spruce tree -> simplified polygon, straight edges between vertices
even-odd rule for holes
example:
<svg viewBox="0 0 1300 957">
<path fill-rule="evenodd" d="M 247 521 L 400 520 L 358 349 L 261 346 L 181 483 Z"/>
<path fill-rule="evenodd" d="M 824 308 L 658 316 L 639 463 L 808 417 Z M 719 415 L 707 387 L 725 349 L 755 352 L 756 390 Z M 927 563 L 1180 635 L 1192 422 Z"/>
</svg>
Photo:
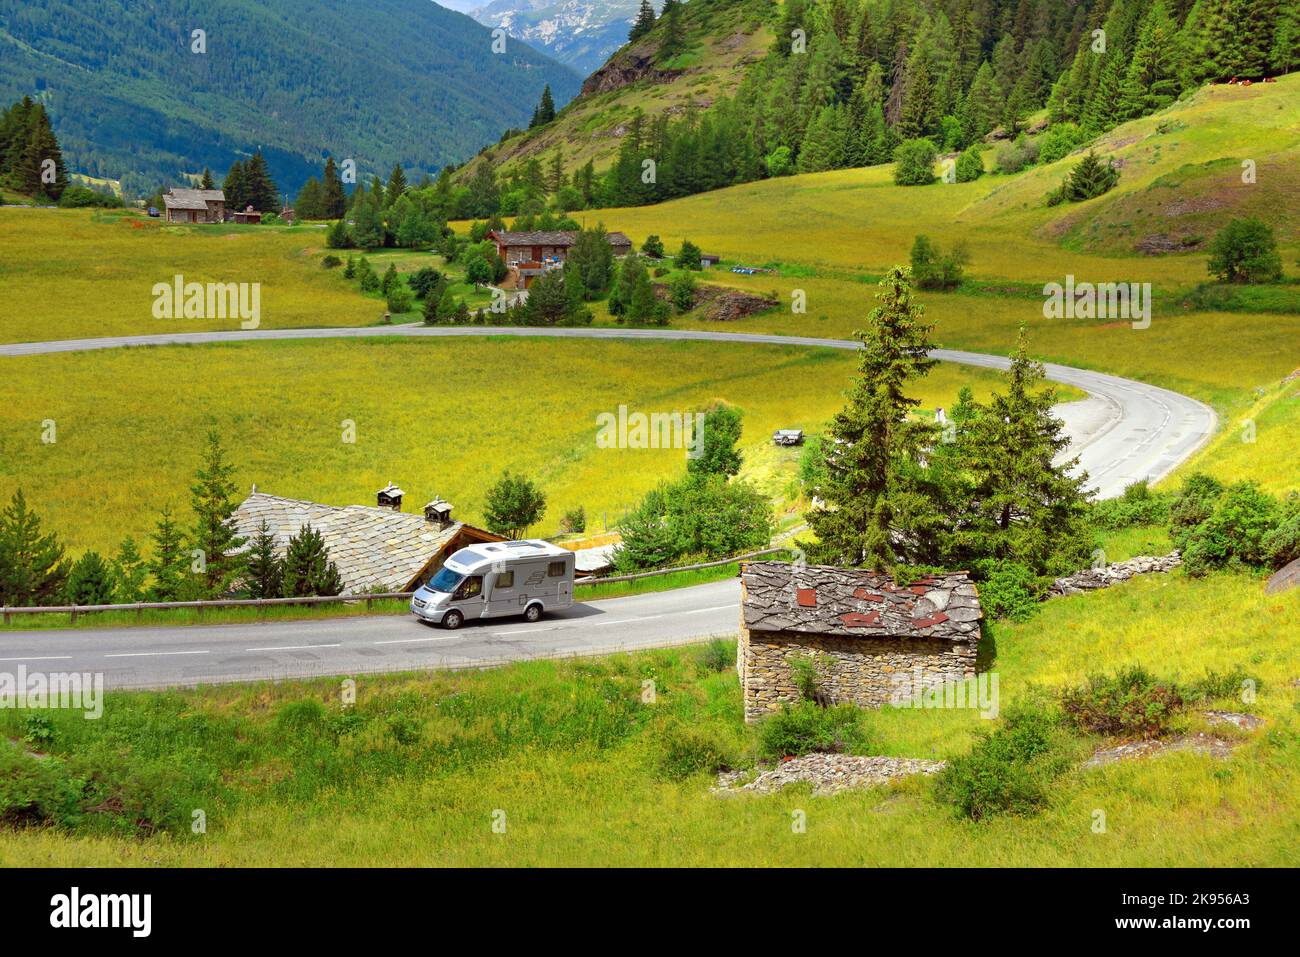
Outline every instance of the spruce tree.
<svg viewBox="0 0 1300 957">
<path fill-rule="evenodd" d="M 638 16 L 634 22 L 628 37 L 629 42 L 635 42 L 649 33 L 653 28 L 656 21 L 655 10 L 650 0 L 641 0 Z"/>
<path fill-rule="evenodd" d="M 384 206 L 389 207 L 394 205 L 397 201 L 407 190 L 407 182 L 402 164 L 396 163 L 391 173 L 384 194 Z"/>
<path fill-rule="evenodd" d="M 1070 443 L 1063 422 L 1054 414 L 1055 390 L 1045 386 L 1044 366 L 1029 358 L 1025 329 L 1022 325 L 1003 393 L 997 391 L 958 431 L 958 445 L 968 486 L 955 526 L 964 530 L 958 539 L 967 553 L 956 560 L 1011 561 L 1024 565 L 1041 577 L 1077 569 L 1089 554 L 1091 539 L 1087 523 L 1087 475 L 1078 469 L 1078 458 L 1057 462 Z"/>
<path fill-rule="evenodd" d="M 339 595 L 343 589 L 341 578 L 335 563 L 329 559 L 328 550 L 319 532 L 308 523 L 302 526 L 297 534 L 289 538 L 283 563 L 282 597 L 302 597 Z"/>
<path fill-rule="evenodd" d="M 924 309 L 912 301 L 909 269 L 896 266 L 879 282 L 878 305 L 868 316 L 868 328 L 854 333 L 862 343 L 857 377 L 848 395 L 848 405 L 834 417 L 829 431 L 834 443 L 827 462 L 827 478 L 822 487 L 823 503 L 805 515 L 818 541 L 807 548 L 814 561 L 888 571 L 913 558 L 906 525 L 908 519 L 931 521 L 925 516 L 928 506 L 919 492 L 916 477 L 924 449 L 934 441 L 935 426 L 909 416 L 919 402 L 906 392 L 936 364 L 929 356 L 931 325 L 924 321 Z"/>
<path fill-rule="evenodd" d="M 71 605 L 108 605 L 114 602 L 116 595 L 115 582 L 112 568 L 98 552 L 86 551 L 71 568 L 65 588 L 65 600 Z"/>
<path fill-rule="evenodd" d="M 0 604 L 17 607 L 56 604 L 60 598 L 70 570 L 69 562 L 64 558 L 64 549 L 54 532 L 42 534 L 40 517 L 28 508 L 23 491 L 20 487 L 14 494 L 9 505 L 0 514 Z"/>
<path fill-rule="evenodd" d="M 1142 24 L 1121 91 L 1117 112 L 1123 118 L 1135 118 L 1155 111 L 1173 102 L 1179 91 L 1176 33 L 1163 1 L 1157 0 Z"/>
<path fill-rule="evenodd" d="M 197 597 L 199 591 L 192 572 L 190 557 L 186 549 L 182 531 L 172 517 L 170 507 L 164 507 L 152 533 L 153 551 L 147 567 L 153 580 L 146 592 L 149 601 L 167 601 L 190 600 Z"/>
<path fill-rule="evenodd" d="M 346 213 L 346 199 L 342 182 L 332 156 L 328 156 L 325 163 L 322 178 L 322 218 L 331 219 L 342 219 Z"/>
<path fill-rule="evenodd" d="M 200 186 L 199 188 L 203 190 L 214 190 L 215 188 L 214 181 L 210 169 L 205 166 L 201 179 Z"/>
<path fill-rule="evenodd" d="M 275 536 L 271 531 L 267 522 L 263 519 L 257 532 L 249 542 L 249 547 L 243 557 L 241 574 L 244 594 L 249 598 L 260 599 L 281 597 L 283 593 L 283 564 L 277 553 Z"/>
<path fill-rule="evenodd" d="M 255 210 L 262 212 L 274 212 L 280 209 L 278 193 L 261 150 L 259 148 L 245 166 L 245 188 L 247 200 L 245 205 L 252 205 Z"/>
<path fill-rule="evenodd" d="M 113 560 L 113 571 L 117 600 L 121 602 L 134 602 L 142 600 L 144 593 L 144 584 L 148 569 L 133 537 L 129 536 L 123 539 Z"/>
<path fill-rule="evenodd" d="M 239 562 L 230 553 L 240 548 L 246 541 L 237 535 L 233 514 L 236 508 L 234 498 L 237 488 L 232 479 L 236 469 L 228 462 L 217 431 L 210 429 L 200 464 L 196 470 L 195 479 L 190 488 L 192 506 L 195 518 L 190 537 L 190 547 L 203 552 L 205 569 L 201 584 L 205 597 L 218 598 L 229 588 Z"/>
</svg>

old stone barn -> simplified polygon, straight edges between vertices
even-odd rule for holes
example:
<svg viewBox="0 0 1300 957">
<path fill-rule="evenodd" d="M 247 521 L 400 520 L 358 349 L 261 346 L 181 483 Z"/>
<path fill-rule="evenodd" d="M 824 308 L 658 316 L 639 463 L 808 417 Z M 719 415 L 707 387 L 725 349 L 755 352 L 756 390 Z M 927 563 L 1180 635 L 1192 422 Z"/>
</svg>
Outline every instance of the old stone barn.
<svg viewBox="0 0 1300 957">
<path fill-rule="evenodd" d="M 810 659 L 816 669 L 819 697 L 829 704 L 848 702 L 869 708 L 914 696 L 925 688 L 974 677 L 982 614 L 975 585 L 964 571 L 927 577 L 898 587 L 890 576 L 867 571 L 776 562 L 753 562 L 742 568 L 741 626 L 736 665 L 743 691 L 746 722 L 801 699 L 793 665 L 796 658 Z"/>
</svg>

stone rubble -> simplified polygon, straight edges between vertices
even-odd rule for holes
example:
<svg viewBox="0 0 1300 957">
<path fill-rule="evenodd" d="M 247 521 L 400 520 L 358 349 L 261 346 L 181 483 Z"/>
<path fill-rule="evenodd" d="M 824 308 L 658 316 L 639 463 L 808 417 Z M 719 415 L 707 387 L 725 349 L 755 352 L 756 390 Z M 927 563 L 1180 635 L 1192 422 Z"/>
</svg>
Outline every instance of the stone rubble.
<svg viewBox="0 0 1300 957">
<path fill-rule="evenodd" d="M 1082 766 L 1088 768 L 1108 765 L 1118 761 L 1179 751 L 1190 751 L 1223 759 L 1227 759 L 1236 743 L 1205 733 L 1198 733 L 1162 739 L 1149 739 L 1125 743 L 1097 750 Z"/>
<path fill-rule="evenodd" d="M 1055 580 L 1046 593 L 1050 597 L 1077 594 L 1125 582 L 1140 574 L 1157 573 L 1166 573 L 1182 565 L 1180 554 L 1177 550 L 1165 556 L 1140 556 L 1125 561 L 1113 563 L 1097 569 L 1086 569 Z"/>
<path fill-rule="evenodd" d="M 827 753 L 812 753 L 783 762 L 772 768 L 761 771 L 753 780 L 741 784 L 752 772 L 740 771 L 721 772 L 713 792 L 718 794 L 755 793 L 775 793 L 788 784 L 799 782 L 812 782 L 814 795 L 832 794 L 847 789 L 869 787 L 916 774 L 932 775 L 943 769 L 947 762 L 920 759 L 879 756 L 861 756 Z"/>
<path fill-rule="evenodd" d="M 1202 712 L 1211 724 L 1228 724 L 1243 730 L 1253 730 L 1264 724 L 1264 720 L 1256 715 L 1245 713 L 1240 713 L 1218 710 L 1207 710 Z"/>
</svg>

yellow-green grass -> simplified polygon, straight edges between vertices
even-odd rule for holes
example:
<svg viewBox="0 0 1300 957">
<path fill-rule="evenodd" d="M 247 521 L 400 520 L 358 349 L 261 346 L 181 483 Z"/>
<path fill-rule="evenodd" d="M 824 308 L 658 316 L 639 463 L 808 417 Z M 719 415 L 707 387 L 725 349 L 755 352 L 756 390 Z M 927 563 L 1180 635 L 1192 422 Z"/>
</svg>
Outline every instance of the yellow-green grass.
<svg viewBox="0 0 1300 957">
<path fill-rule="evenodd" d="M 230 451 L 241 492 L 253 483 L 272 494 L 343 505 L 373 502 L 373 491 L 393 479 L 409 491 L 408 507 L 418 507 L 436 493 L 454 502 L 458 518 L 480 522 L 486 490 L 507 467 L 537 479 L 549 498 L 547 515 L 533 533 L 552 534 L 565 511 L 582 505 L 593 534 L 612 526 L 657 482 L 683 474 L 686 458 L 681 449 L 597 449 L 597 415 L 626 405 L 630 412 L 689 412 L 721 399 L 745 410 L 743 444 L 756 482 L 769 496 L 783 495 L 795 470 L 798 451 L 768 449 L 771 434 L 778 426 L 816 431 L 841 405 L 856 363 L 848 351 L 743 344 L 507 339 L 428 340 L 385 339 L 264 342 L 104 351 L 4 359 L 5 401 L 0 406 L 0 499 L 22 485 L 30 502 L 74 549 L 112 549 L 126 533 L 142 540 L 163 504 L 187 510 L 188 487 L 205 430 L 215 426 Z M 984 394 L 999 382 L 996 374 L 944 363 L 933 371 L 917 391 L 925 409 L 951 405 L 963 383 Z M 56 442 L 42 442 L 45 420 L 53 420 Z M 356 443 L 342 442 L 346 422 L 355 423 Z"/>
<path fill-rule="evenodd" d="M 1090 673 L 1140 663 L 1161 675 L 1187 680 L 1240 665 L 1262 680 L 1257 700 L 1243 707 L 1267 720 L 1258 732 L 1208 727 L 1194 712 L 1176 722 L 1178 731 L 1210 730 L 1239 744 L 1228 760 L 1182 752 L 1070 772 L 1058 780 L 1042 813 L 967 823 L 934 798 L 932 781 L 918 777 L 887 787 L 817 798 L 801 787 L 767 796 L 716 797 L 704 772 L 674 783 L 657 768 L 670 718 L 712 731 L 746 750 L 735 672 L 708 673 L 692 648 L 585 661 L 527 663 L 481 672 L 359 678 L 357 708 L 366 718 L 363 728 L 338 739 L 295 732 L 279 718 L 286 703 L 314 697 L 331 713 L 339 711 L 339 679 L 158 693 L 110 693 L 102 723 L 55 714 L 55 754 L 111 740 L 121 761 L 160 760 L 187 740 L 220 740 L 193 755 L 219 771 L 184 796 L 206 811 L 207 833 L 128 838 L 54 828 L 0 832 L 0 865 L 421 865 L 1294 866 L 1300 862 L 1300 742 L 1295 688 L 1299 594 L 1264 597 L 1255 578 L 1223 574 L 1196 581 L 1153 576 L 1100 593 L 1049 602 L 1031 622 L 993 626 L 1001 709 L 1022 700 L 1031 688 L 1077 682 Z M 865 714 L 879 754 L 944 758 L 962 754 L 985 723 L 973 711 L 885 710 Z M 616 732 L 592 703 L 603 699 L 608 710 L 631 709 L 633 726 Z M 639 704 L 645 678 L 656 681 L 656 704 Z M 19 715 L 0 716 L 10 735 L 21 733 Z M 158 742 L 137 729 L 178 729 Z M 790 827 L 796 809 L 806 814 L 806 834 Z M 1105 812 L 1106 833 L 1092 831 L 1097 808 Z M 500 811 L 505 813 L 505 834 L 492 830 Z"/>
<path fill-rule="evenodd" d="M 153 287 L 181 274 L 187 282 L 261 283 L 261 327 L 266 328 L 370 325 L 378 320 L 383 306 L 364 298 L 336 271 L 319 267 L 325 230 L 309 226 L 293 227 L 216 225 L 172 226 L 134 211 L 60 210 L 5 208 L 0 212 L 0 341 L 11 342 L 240 328 L 240 319 L 155 319 Z"/>
<path fill-rule="evenodd" d="M 1300 491 L 1300 377 L 1261 392 L 1253 403 L 1244 401 L 1215 439 L 1185 467 L 1184 471 L 1204 471 L 1226 482 L 1253 481 L 1274 494 Z"/>
</svg>

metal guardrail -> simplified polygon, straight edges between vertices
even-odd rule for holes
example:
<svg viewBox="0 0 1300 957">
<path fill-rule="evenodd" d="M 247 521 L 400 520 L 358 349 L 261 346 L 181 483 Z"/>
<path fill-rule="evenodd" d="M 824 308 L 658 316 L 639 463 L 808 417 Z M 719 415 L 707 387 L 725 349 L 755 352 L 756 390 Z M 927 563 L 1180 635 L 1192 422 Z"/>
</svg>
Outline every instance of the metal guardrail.
<svg viewBox="0 0 1300 957">
<path fill-rule="evenodd" d="M 79 615 L 100 612 L 135 612 L 138 621 L 146 610 L 166 610 L 195 609 L 201 615 L 205 609 L 248 607 L 258 608 L 291 605 L 317 605 L 365 602 L 369 610 L 377 600 L 409 599 L 413 592 L 388 592 L 356 595 L 320 596 L 262 599 L 222 599 L 166 602 L 142 602 L 119 604 L 46 606 L 0 606 L 4 624 L 9 625 L 13 615 L 41 614 L 69 614 L 73 623 Z M 721 567 L 738 562 L 784 552 L 786 548 L 774 548 L 715 561 L 619 576 L 586 578 L 575 582 L 575 587 L 626 582 L 677 573 Z"/>
</svg>

